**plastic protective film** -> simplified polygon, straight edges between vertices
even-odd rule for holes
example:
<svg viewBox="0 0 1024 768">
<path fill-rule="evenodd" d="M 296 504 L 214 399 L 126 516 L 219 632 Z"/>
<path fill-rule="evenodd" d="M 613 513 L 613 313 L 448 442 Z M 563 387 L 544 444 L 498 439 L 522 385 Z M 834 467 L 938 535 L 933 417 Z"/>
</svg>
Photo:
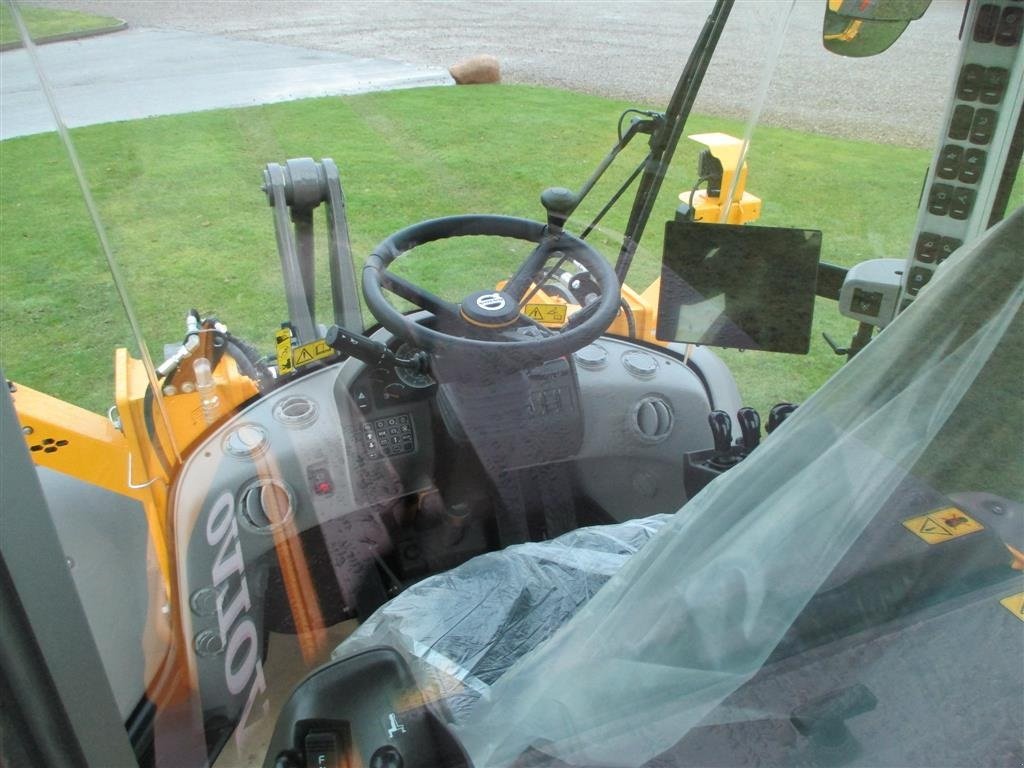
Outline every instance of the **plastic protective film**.
<svg viewBox="0 0 1024 768">
<path fill-rule="evenodd" d="M 520 658 L 552 635 L 671 519 L 665 514 L 615 525 L 578 529 L 548 542 L 523 544 L 479 556 L 461 566 L 410 587 L 372 615 L 334 654 L 337 659 L 367 648 L 385 645 L 406 651 L 420 673 L 419 682 L 429 698 L 444 698 L 457 723 L 467 718 L 479 698 Z"/>
<path fill-rule="evenodd" d="M 1003 764 L 1021 759 L 1024 631 L 1005 599 L 1024 590 L 1007 546 L 1024 549 L 1024 467 L 1021 363 L 1023 274 L 1019 251 L 1024 212 L 1019 212 L 947 262 L 920 299 L 779 428 L 752 456 L 714 481 L 677 515 L 570 534 L 550 543 L 525 545 L 485 556 L 416 586 L 380 610 L 335 655 L 377 644 L 393 645 L 409 656 L 426 691 L 448 701 L 452 722 L 478 768 L 513 764 L 631 766 L 779 764 L 926 765 Z"/>
</svg>

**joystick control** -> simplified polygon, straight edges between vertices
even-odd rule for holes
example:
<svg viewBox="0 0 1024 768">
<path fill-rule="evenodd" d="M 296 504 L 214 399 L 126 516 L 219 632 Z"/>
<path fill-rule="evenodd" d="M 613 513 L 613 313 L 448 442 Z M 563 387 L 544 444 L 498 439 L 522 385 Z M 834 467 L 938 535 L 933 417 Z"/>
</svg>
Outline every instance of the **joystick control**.
<svg viewBox="0 0 1024 768">
<path fill-rule="evenodd" d="M 749 407 L 743 407 L 738 410 L 737 415 L 737 419 L 741 434 L 742 447 L 744 455 L 748 454 L 756 448 L 760 442 L 760 436 L 761 420 L 757 411 Z"/>
<path fill-rule="evenodd" d="M 719 410 L 709 412 L 708 421 L 714 441 L 714 448 L 711 457 L 707 460 L 707 464 L 717 470 L 723 470 L 737 463 L 742 457 L 732 446 L 732 420 L 727 412 Z"/>
<path fill-rule="evenodd" d="M 731 418 L 727 412 L 719 410 L 714 410 L 709 413 L 708 418 L 709 425 L 713 436 L 715 454 L 720 456 L 727 455 L 730 450 L 732 442 L 732 423 Z"/>
<path fill-rule="evenodd" d="M 774 405 L 770 410 L 766 427 L 766 431 L 769 435 L 776 430 L 798 407 L 796 404 L 785 402 Z"/>
<path fill-rule="evenodd" d="M 734 443 L 732 431 L 733 425 L 732 419 L 726 411 L 714 410 L 708 414 L 708 421 L 713 440 L 713 448 L 687 453 L 684 457 L 684 483 L 688 497 L 692 497 L 719 475 L 738 464 L 760 444 L 761 418 L 755 409 L 747 407 L 738 409 L 736 417 L 742 437 Z"/>
</svg>

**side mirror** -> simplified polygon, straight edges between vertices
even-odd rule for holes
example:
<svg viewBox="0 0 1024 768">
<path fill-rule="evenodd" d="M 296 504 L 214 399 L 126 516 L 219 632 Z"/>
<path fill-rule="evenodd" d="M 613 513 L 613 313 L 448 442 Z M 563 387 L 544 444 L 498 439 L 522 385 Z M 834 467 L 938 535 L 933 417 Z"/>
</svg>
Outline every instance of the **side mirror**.
<svg viewBox="0 0 1024 768">
<path fill-rule="evenodd" d="M 852 57 L 864 57 L 878 54 L 888 49 L 900 36 L 912 20 L 920 18 L 929 6 L 931 0 L 827 0 L 823 26 L 823 43 L 827 50 L 840 55 Z"/>
</svg>

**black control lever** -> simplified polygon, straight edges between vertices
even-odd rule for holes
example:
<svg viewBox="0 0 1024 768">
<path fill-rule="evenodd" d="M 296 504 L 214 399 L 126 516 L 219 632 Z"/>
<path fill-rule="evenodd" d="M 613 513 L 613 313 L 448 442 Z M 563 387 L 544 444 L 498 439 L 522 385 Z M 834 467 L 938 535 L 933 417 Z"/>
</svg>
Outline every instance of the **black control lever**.
<svg viewBox="0 0 1024 768">
<path fill-rule="evenodd" d="M 327 330 L 324 340 L 326 344 L 341 353 L 357 359 L 373 366 L 381 366 L 411 368 L 419 372 L 426 372 L 428 358 L 424 352 L 417 352 L 410 358 L 398 357 L 383 344 L 362 335 L 337 326 L 333 325 Z"/>
<path fill-rule="evenodd" d="M 739 463 L 746 455 L 741 446 L 733 444 L 732 431 L 732 419 L 727 412 L 720 410 L 712 410 L 708 415 L 708 423 L 712 434 L 714 446 L 712 450 L 704 450 L 688 453 L 684 456 L 684 482 L 688 498 L 692 497 L 717 476 Z"/>
<path fill-rule="evenodd" d="M 744 451 L 748 454 L 756 448 L 760 442 L 760 436 L 761 420 L 757 411 L 749 407 L 741 407 L 737 413 L 737 419 L 741 432 L 741 440 Z"/>
<path fill-rule="evenodd" d="M 708 413 L 708 421 L 714 441 L 714 449 L 713 454 L 706 463 L 717 471 L 722 471 L 735 464 L 743 458 L 739 451 L 733 449 L 732 438 L 732 419 L 726 411 L 715 410 Z"/>
<path fill-rule="evenodd" d="M 845 356 L 850 360 L 871 341 L 874 330 L 874 326 L 867 323 L 861 322 L 848 347 L 840 347 L 828 334 L 823 332 L 823 338 L 835 354 L 841 356 Z"/>
<path fill-rule="evenodd" d="M 708 421 L 712 434 L 714 442 L 714 450 L 717 455 L 725 455 L 729 453 L 732 443 L 732 423 L 731 418 L 727 412 L 719 410 L 709 412 Z"/>
<path fill-rule="evenodd" d="M 579 204 L 579 200 L 576 194 L 568 189 L 560 187 L 552 187 L 543 191 L 541 195 L 541 202 L 547 213 L 547 220 L 548 230 L 554 234 L 560 233 L 567 219 Z"/>
<path fill-rule="evenodd" d="M 799 407 L 795 404 L 784 402 L 775 405 L 770 409 L 766 428 L 766 433 L 771 434 Z"/>
</svg>

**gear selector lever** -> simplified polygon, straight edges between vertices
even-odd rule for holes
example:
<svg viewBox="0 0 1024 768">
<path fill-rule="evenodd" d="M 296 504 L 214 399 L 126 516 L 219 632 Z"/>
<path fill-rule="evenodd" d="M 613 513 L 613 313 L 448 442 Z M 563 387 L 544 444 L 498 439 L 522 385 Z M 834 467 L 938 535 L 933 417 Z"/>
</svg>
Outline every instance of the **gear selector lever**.
<svg viewBox="0 0 1024 768">
<path fill-rule="evenodd" d="M 541 202 L 547 213 L 547 223 L 549 231 L 555 234 L 560 233 L 566 221 L 579 203 L 577 196 L 570 190 L 560 187 L 553 187 L 545 190 L 541 196 Z"/>
</svg>

